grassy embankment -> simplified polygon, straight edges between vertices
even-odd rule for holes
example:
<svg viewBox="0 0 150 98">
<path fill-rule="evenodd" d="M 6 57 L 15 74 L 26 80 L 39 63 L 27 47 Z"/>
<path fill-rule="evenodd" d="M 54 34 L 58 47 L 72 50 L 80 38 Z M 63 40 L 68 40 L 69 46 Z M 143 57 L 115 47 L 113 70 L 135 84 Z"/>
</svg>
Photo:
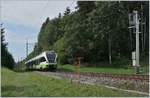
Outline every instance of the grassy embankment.
<svg viewBox="0 0 150 98">
<path fill-rule="evenodd" d="M 109 64 L 90 64 L 87 66 L 93 66 L 91 67 L 86 67 L 86 66 L 81 64 L 80 68 L 80 72 L 92 72 L 99 73 L 97 72 L 104 73 L 119 74 L 135 74 L 135 70 L 132 65 L 128 64 L 130 65 L 123 65 L 125 66 L 118 68 L 120 67 L 116 68 L 118 67 L 114 68 L 116 67 L 112 67 L 117 65 L 109 66 Z M 149 65 L 148 67 L 149 63 L 148 63 L 149 61 L 148 56 L 144 57 L 141 57 L 140 60 L 140 74 L 147 74 L 148 76 L 149 72 Z M 64 71 L 74 72 L 76 71 L 76 67 L 77 66 L 68 64 L 64 65 L 58 64 L 58 68 L 61 69 L 66 70 Z M 126 66 L 126 68 L 122 68 L 124 67 Z M 95 67 L 96 66 L 98 67 Z"/>
<path fill-rule="evenodd" d="M 145 96 L 133 93 L 125 92 L 111 89 L 103 87 L 104 86 L 93 86 L 81 85 L 77 86 L 77 84 L 71 84 L 69 81 L 65 80 L 60 80 L 45 76 L 42 76 L 35 72 L 25 72 L 19 73 L 11 71 L 5 68 L 2 68 L 2 74 L 1 72 L 2 78 L 2 87 L 1 91 L 2 96 Z"/>
<path fill-rule="evenodd" d="M 81 66 L 80 68 L 80 72 L 92 72 L 99 73 L 97 72 L 104 73 L 119 74 L 135 74 L 135 72 L 134 68 L 114 68 L 110 67 L 112 68 L 108 67 L 85 67 Z M 71 65 L 67 64 L 65 65 L 59 65 L 58 67 L 59 69 L 63 69 L 65 71 L 71 72 L 75 72 L 76 70 L 76 66 Z M 149 70 L 148 66 L 143 66 L 145 67 L 141 67 L 141 68 L 142 73 L 140 74 L 149 74 L 148 68 Z"/>
</svg>

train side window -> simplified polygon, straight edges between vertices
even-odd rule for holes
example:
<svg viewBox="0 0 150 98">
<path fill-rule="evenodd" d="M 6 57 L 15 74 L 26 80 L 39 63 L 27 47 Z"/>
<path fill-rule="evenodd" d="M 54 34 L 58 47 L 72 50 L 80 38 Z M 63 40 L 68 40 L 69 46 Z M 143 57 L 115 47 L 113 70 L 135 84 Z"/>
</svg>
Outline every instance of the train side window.
<svg viewBox="0 0 150 98">
<path fill-rule="evenodd" d="M 32 66 L 34 63 L 34 61 L 32 61 L 31 64 Z"/>
<path fill-rule="evenodd" d="M 35 62 L 34 60 L 32 65 L 36 65 L 36 60 Z"/>
<path fill-rule="evenodd" d="M 40 59 L 37 59 L 37 64 L 40 64 Z"/>
<path fill-rule="evenodd" d="M 46 61 L 46 60 L 43 56 L 41 59 L 40 57 L 40 62 L 42 62 Z"/>
<path fill-rule="evenodd" d="M 37 65 L 38 64 L 36 59 L 34 62 L 34 65 Z"/>
</svg>

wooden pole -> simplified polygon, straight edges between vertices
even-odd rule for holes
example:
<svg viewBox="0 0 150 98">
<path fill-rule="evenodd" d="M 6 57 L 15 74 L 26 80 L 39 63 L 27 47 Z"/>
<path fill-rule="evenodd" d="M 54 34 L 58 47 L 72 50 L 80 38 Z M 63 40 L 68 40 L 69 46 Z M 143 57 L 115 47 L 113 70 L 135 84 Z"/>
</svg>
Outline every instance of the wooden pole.
<svg viewBox="0 0 150 98">
<path fill-rule="evenodd" d="M 76 68 L 77 80 L 78 85 L 80 82 L 80 65 L 81 57 L 77 57 L 76 62 Z"/>
</svg>

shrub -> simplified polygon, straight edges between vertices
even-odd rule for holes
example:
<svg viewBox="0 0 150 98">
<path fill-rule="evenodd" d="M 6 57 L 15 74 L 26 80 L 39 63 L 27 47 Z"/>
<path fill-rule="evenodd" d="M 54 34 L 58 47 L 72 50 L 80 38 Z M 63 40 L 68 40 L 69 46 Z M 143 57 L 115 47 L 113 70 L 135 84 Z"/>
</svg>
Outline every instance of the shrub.
<svg viewBox="0 0 150 98">
<path fill-rule="evenodd" d="M 130 60 L 125 57 L 116 57 L 118 58 L 114 58 L 116 59 L 114 60 L 112 65 L 115 67 L 126 68 L 130 67 L 131 63 L 130 65 Z"/>
</svg>

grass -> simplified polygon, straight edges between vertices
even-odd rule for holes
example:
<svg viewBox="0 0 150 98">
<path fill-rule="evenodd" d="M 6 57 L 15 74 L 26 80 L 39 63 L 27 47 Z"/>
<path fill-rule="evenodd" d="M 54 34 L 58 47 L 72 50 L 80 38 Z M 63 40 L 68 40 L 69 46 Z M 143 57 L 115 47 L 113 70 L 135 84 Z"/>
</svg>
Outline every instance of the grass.
<svg viewBox="0 0 150 98">
<path fill-rule="evenodd" d="M 95 73 L 99 72 L 104 73 L 119 74 L 134 74 L 135 72 L 133 68 L 117 68 L 103 67 L 80 67 L 80 72 L 95 72 Z M 72 66 L 72 65 L 67 64 L 65 65 L 60 66 L 62 65 L 57 66 L 59 67 L 57 68 L 62 69 L 69 72 L 75 72 L 76 70 L 76 66 Z M 149 74 L 148 68 L 146 67 L 142 67 L 141 69 L 143 73 L 141 74 Z"/>
<path fill-rule="evenodd" d="M 109 97 L 110 96 L 137 96 L 144 96 L 146 95 L 142 95 L 133 93 L 125 92 L 117 90 L 110 89 L 102 86 L 92 86 L 82 85 L 72 84 L 68 81 L 66 80 L 62 80 L 51 78 L 52 77 L 43 76 L 35 72 L 25 72 L 19 73 L 9 70 L 5 68 L 2 68 L 1 71 L 2 71 L 1 75 L 2 75 L 1 95 L 4 97 L 13 96 L 56 96 L 85 96 L 105 96 Z"/>
</svg>

